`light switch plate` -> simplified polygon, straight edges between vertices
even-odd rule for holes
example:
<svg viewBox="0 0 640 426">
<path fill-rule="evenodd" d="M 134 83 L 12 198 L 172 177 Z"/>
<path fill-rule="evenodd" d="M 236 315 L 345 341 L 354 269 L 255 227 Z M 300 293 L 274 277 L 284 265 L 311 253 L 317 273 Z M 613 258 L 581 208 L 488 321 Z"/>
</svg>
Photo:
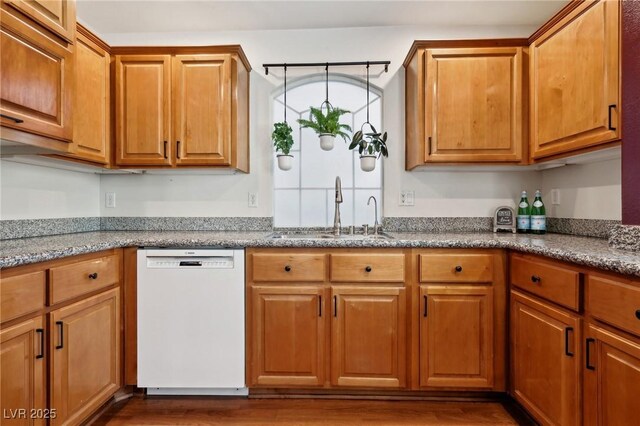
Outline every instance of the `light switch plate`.
<svg viewBox="0 0 640 426">
<path fill-rule="evenodd" d="M 552 189 L 551 192 L 551 201 L 552 205 L 560 205 L 560 193 L 559 189 Z"/>
<path fill-rule="evenodd" d="M 108 208 L 115 208 L 116 206 L 116 194 L 113 192 L 107 192 L 105 195 L 105 207 Z"/>
<path fill-rule="evenodd" d="M 253 192 L 249 192 L 248 195 L 248 207 L 251 208 L 257 208 L 258 206 L 258 194 Z"/>
<path fill-rule="evenodd" d="M 399 205 L 402 206 L 414 206 L 415 204 L 415 192 L 413 191 L 401 191 L 400 194 L 399 201 Z"/>
</svg>

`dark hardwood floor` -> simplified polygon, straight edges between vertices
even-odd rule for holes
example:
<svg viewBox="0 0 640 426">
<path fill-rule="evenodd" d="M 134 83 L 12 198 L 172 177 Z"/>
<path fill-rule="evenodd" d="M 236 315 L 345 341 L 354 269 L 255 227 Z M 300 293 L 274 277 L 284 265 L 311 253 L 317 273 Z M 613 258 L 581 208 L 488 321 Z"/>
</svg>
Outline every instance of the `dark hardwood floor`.
<svg viewBox="0 0 640 426">
<path fill-rule="evenodd" d="M 137 396 L 129 400 L 121 402 L 111 407 L 92 424 L 95 425 L 216 425 L 223 424 L 246 425 L 369 425 L 509 425 L 528 424 L 510 414 L 512 408 L 499 402 L 451 402 L 429 401 L 342 400 L 320 399 L 225 399 L 198 397 L 177 398 L 171 397 L 145 397 Z"/>
</svg>

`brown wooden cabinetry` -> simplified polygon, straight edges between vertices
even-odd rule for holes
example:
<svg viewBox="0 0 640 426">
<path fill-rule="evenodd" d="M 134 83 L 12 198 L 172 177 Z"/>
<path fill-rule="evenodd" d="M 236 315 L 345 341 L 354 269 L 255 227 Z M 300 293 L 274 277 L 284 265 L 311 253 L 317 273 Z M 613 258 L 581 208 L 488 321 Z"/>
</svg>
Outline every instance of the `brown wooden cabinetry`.
<svg viewBox="0 0 640 426">
<path fill-rule="evenodd" d="M 461 47 L 441 49 L 437 48 L 437 42 L 427 43 L 416 42 L 405 65 L 406 71 L 406 170 L 427 163 L 447 163 L 520 162 L 523 157 L 523 61 L 522 40 L 514 40 L 512 46 L 492 47 Z M 485 46 L 498 45 L 488 41 Z M 483 45 L 479 42 L 472 45 Z"/>
<path fill-rule="evenodd" d="M 69 43 L 73 43 L 74 39 L 76 20 L 75 0 L 2 0 L 7 4 L 27 15 L 45 28 L 51 31 Z"/>
<path fill-rule="evenodd" d="M 551 425 L 579 425 L 581 421 L 581 345 L 581 319 L 576 315 L 565 311 L 516 291 L 511 290 L 511 380 L 512 394 L 540 423 Z"/>
<path fill-rule="evenodd" d="M 266 386 L 323 386 L 325 379 L 325 318 L 327 314 L 325 306 L 324 287 L 316 285 L 289 285 L 287 286 L 255 286 L 251 288 L 252 323 L 250 325 L 252 338 L 251 345 L 251 370 L 250 384 Z"/>
<path fill-rule="evenodd" d="M 248 124 L 249 67 L 239 46 L 230 48 L 200 48 L 184 49 L 161 48 L 155 49 L 115 48 L 116 136 L 116 163 L 121 166 L 226 166 L 249 172 Z"/>
<path fill-rule="evenodd" d="M 530 141 L 532 158 L 537 159 L 582 149 L 617 140 L 621 137 L 619 31 L 620 2 L 615 0 L 589 0 L 580 5 L 568 15 L 540 35 L 532 42 L 530 50 Z"/>
<path fill-rule="evenodd" d="M 1 45 L 0 50 L 0 112 L 2 116 L 0 120 L 2 136 L 4 140 L 70 153 L 73 134 L 72 107 L 74 88 L 74 76 L 73 53 L 71 47 L 56 40 L 37 24 L 23 17 L 3 3 L 0 12 L 1 31 L 0 36 Z M 46 2 L 27 2 L 17 1 L 16 5 L 33 5 Z"/>
<path fill-rule="evenodd" d="M 400 287 L 376 287 L 332 286 L 331 290 L 333 307 L 331 331 L 331 384 L 335 386 L 405 388 L 406 364 L 406 310 L 405 289 Z"/>
</svg>

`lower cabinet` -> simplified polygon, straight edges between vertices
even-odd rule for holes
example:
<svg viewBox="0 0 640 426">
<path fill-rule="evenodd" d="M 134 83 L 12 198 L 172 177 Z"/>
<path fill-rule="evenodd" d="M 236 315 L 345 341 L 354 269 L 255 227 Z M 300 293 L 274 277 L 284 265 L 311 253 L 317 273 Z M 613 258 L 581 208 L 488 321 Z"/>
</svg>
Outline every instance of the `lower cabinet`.
<svg viewBox="0 0 640 426">
<path fill-rule="evenodd" d="M 584 377 L 584 425 L 635 425 L 640 424 L 640 412 L 638 408 L 638 395 L 640 395 L 640 339 L 631 340 L 613 332 L 593 324 L 588 323 L 586 327 Z"/>
<path fill-rule="evenodd" d="M 406 310 L 405 289 L 400 287 L 347 286 L 332 286 L 331 361 L 331 385 L 338 386 L 405 388 L 406 366 Z"/>
<path fill-rule="evenodd" d="M 51 407 L 56 407 L 57 416 L 50 422 L 54 425 L 77 424 L 107 401 L 120 386 L 120 290 L 116 288 L 56 310 L 50 313 L 49 326 L 52 331 L 50 349 L 51 359 L 50 382 L 50 395 Z"/>
<path fill-rule="evenodd" d="M 581 352 L 580 348 L 581 320 L 578 316 L 556 307 L 549 303 L 540 301 L 517 291 L 511 291 L 511 383 L 513 396 L 542 424 L 555 425 L 579 425 L 581 420 L 580 412 L 581 404 Z"/>
<path fill-rule="evenodd" d="M 280 287 L 274 286 L 256 286 L 251 289 L 252 316 L 251 331 L 251 384 L 270 386 L 323 386 L 325 379 L 325 330 L 324 287 L 316 285 L 289 285 Z"/>
<path fill-rule="evenodd" d="M 421 285 L 420 290 L 421 311 L 420 334 L 420 387 L 431 387 L 492 388 L 494 383 L 493 365 L 494 355 L 493 323 L 494 319 L 493 297 L 493 288 L 489 286 Z"/>
<path fill-rule="evenodd" d="M 1 423 L 8 425 L 44 425 L 46 421 L 44 411 L 46 407 L 45 394 L 46 390 L 45 339 L 42 315 L 2 330 L 0 334 L 0 369 L 2 376 L 0 398 Z"/>
</svg>

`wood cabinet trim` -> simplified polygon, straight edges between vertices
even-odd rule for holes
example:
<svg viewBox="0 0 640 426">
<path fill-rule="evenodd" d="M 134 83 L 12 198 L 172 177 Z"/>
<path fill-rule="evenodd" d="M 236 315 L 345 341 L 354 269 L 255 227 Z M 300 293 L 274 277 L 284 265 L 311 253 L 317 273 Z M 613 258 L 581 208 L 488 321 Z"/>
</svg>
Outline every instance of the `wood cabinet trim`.
<svg viewBox="0 0 640 426">
<path fill-rule="evenodd" d="M 431 49 L 451 49 L 466 48 L 470 49 L 481 48 L 522 47 L 528 46 L 528 39 L 524 38 L 503 38 L 501 39 L 478 39 L 456 40 L 415 40 L 412 45 L 403 63 L 403 67 L 407 68 L 412 60 L 414 55 L 420 50 Z"/>
<path fill-rule="evenodd" d="M 215 46 L 127 46 L 113 46 L 111 49 L 113 55 L 188 55 L 211 54 L 236 54 L 247 71 L 251 71 L 251 66 L 241 46 L 239 45 L 217 45 Z"/>
</svg>

